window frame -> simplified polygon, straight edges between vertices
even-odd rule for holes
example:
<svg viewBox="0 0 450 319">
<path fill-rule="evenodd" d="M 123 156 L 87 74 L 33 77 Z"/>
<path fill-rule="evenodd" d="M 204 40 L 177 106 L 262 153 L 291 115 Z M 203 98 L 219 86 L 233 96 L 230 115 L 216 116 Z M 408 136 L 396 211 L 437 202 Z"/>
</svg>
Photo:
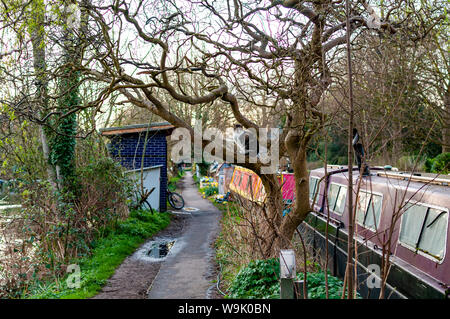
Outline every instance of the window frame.
<svg viewBox="0 0 450 319">
<path fill-rule="evenodd" d="M 313 176 L 309 176 L 309 179 L 315 179 L 317 181 L 314 188 L 312 198 L 310 193 L 309 195 L 309 199 L 310 203 L 312 203 L 316 194 L 318 191 L 317 187 L 320 186 L 320 177 Z M 314 203 L 314 205 L 317 205 L 317 203 Z M 309 182 L 310 184 L 310 181 Z"/>
<path fill-rule="evenodd" d="M 446 257 L 447 249 L 448 235 L 448 231 L 450 219 L 450 212 L 448 208 L 422 202 L 410 200 L 409 199 L 408 204 L 417 205 L 427 207 L 428 212 L 428 208 L 444 211 L 448 214 L 446 229 L 445 227 L 444 251 L 443 258 L 439 259 L 428 253 L 419 248 L 414 247 L 408 244 L 401 241 L 400 236 L 402 229 L 403 220 L 403 216 L 406 210 L 402 209 L 402 213 L 400 221 L 400 226 L 398 234 L 397 244 L 408 249 L 409 250 L 426 258 L 431 260 L 436 263 L 442 264 Z M 427 220 L 425 218 L 424 222 L 425 224 Z M 423 223 L 422 226 L 423 228 Z M 420 241 L 419 244 L 420 246 Z"/>
<path fill-rule="evenodd" d="M 355 218 L 355 222 L 360 226 L 373 232 L 377 232 L 379 228 L 379 223 L 380 223 L 383 212 L 383 206 L 384 196 L 382 193 L 376 192 L 372 192 L 364 190 L 359 190 L 360 194 L 362 192 L 366 194 L 370 194 L 370 199 L 365 212 L 364 215 L 363 223 L 362 224 L 358 222 L 356 216 L 357 212 L 356 211 Z M 369 227 L 365 225 L 364 224 L 367 218 L 367 212 L 369 209 L 372 202 L 372 195 L 376 195 L 381 197 L 381 201 L 380 214 L 378 218 L 378 221 L 375 222 L 375 228 Z M 358 196 L 357 195 L 355 199 L 356 201 L 355 205 L 357 205 Z"/>
<path fill-rule="evenodd" d="M 343 215 L 345 211 L 345 206 L 347 202 L 347 195 L 348 189 L 347 185 L 341 184 L 342 183 L 331 182 L 328 188 L 327 193 L 327 200 L 329 200 L 329 191 L 331 187 L 332 184 L 339 186 L 339 191 L 337 194 L 335 203 L 333 208 L 335 208 L 336 207 L 337 199 L 338 198 L 342 187 L 343 187 L 346 189 L 346 193 L 344 203 L 344 212 L 340 213 L 332 209 L 328 206 L 329 211 L 335 213 L 336 215 L 343 216 Z"/>
</svg>

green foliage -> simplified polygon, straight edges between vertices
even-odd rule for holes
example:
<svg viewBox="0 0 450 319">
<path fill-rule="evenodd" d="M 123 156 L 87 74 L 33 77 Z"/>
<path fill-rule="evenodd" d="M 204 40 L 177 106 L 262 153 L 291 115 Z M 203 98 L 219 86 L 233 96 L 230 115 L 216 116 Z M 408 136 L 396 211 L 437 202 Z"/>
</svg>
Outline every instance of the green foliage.
<svg viewBox="0 0 450 319">
<path fill-rule="evenodd" d="M 129 218 L 123 222 L 119 222 L 116 231 L 117 234 L 122 234 L 130 236 L 143 238 L 147 238 L 151 236 L 160 229 L 163 224 L 166 226 L 167 218 L 162 218 L 161 215 L 166 217 L 169 215 L 160 213 L 152 214 L 145 210 L 136 210 L 131 213 Z"/>
<path fill-rule="evenodd" d="M 424 170 L 427 172 L 442 174 L 449 174 L 450 172 L 450 152 L 446 153 L 444 153 L 440 154 L 434 158 L 430 159 L 427 159 L 424 165 Z"/>
<path fill-rule="evenodd" d="M 247 266 L 241 269 L 231 284 L 229 291 L 229 298 L 244 298 L 248 299 L 259 298 L 257 299 L 279 298 L 279 288 L 278 275 L 280 271 L 279 268 L 279 261 L 273 257 L 272 259 L 251 261 Z"/>
<path fill-rule="evenodd" d="M 2 179 L 17 179 L 29 181 L 33 181 L 38 176 L 42 176 L 44 172 L 45 163 L 43 159 L 42 152 L 40 147 L 39 134 L 35 126 L 31 123 L 23 119 L 23 117 L 15 118 L 15 112 L 6 106 L 0 108 L 0 117 L 7 116 L 12 124 L 16 129 L 5 136 L 0 131 L 0 175 Z"/>
<path fill-rule="evenodd" d="M 347 164 L 347 153 L 346 136 L 338 133 L 340 131 L 333 128 L 329 128 L 328 131 L 327 156 L 327 164 Z M 322 135 L 315 137 L 312 142 L 309 148 L 308 153 L 308 162 L 322 162 L 325 152 L 325 142 Z"/>
<path fill-rule="evenodd" d="M 433 165 L 434 159 L 432 158 L 427 158 L 424 163 L 423 166 L 423 170 L 426 172 L 431 172 L 432 167 Z"/>
<path fill-rule="evenodd" d="M 131 186 L 124 174 L 121 166 L 109 158 L 97 158 L 97 161 L 77 168 L 76 191 L 69 191 L 63 190 L 55 192 L 48 181 L 43 180 L 29 182 L 25 180 L 16 183 L 17 193 L 21 195 L 22 210 L 16 214 L 20 223 L 20 227 L 16 227 L 15 238 L 23 242 L 19 251 L 10 249 L 11 258 L 1 260 L 0 266 L 7 268 L 3 272 L 0 268 L 0 278 L 5 272 L 10 276 L 10 280 L 5 289 L 1 288 L 0 292 L 9 291 L 13 296 L 27 287 L 35 276 L 47 278 L 53 276 L 59 277 L 65 270 L 64 266 L 73 258 L 82 258 L 90 255 L 93 248 L 93 240 L 107 236 L 113 229 L 120 233 L 129 236 L 150 236 L 155 230 L 152 225 L 144 225 L 140 218 L 131 218 L 123 222 L 129 215 L 129 211 L 126 202 Z M 150 217 L 144 217 L 152 224 L 158 224 Z M 25 273 L 15 269 L 26 269 Z M 20 260 L 19 266 L 14 260 Z"/>
<path fill-rule="evenodd" d="M 49 143 L 50 153 L 49 161 L 54 167 L 58 166 L 64 183 L 66 182 L 74 177 L 75 159 L 74 161 L 76 141 L 75 136 L 77 132 L 77 117 L 75 112 L 68 114 L 72 109 L 81 104 L 81 100 L 78 93 L 79 76 L 77 73 L 73 74 L 71 72 L 67 71 L 61 79 L 60 82 L 60 91 L 64 94 L 58 101 L 58 109 L 64 115 L 53 121 L 54 126 L 56 126 L 55 132 L 50 132 L 47 128 L 47 134 L 51 136 Z"/>
<path fill-rule="evenodd" d="M 92 297 L 97 294 L 106 283 L 107 279 L 113 274 L 115 270 L 123 261 L 128 256 L 148 238 L 167 226 L 170 221 L 170 215 L 166 213 L 153 214 L 147 211 L 141 210 L 131 212 L 130 216 L 127 220 L 118 223 L 117 228 L 113 229 L 109 227 L 108 236 L 98 239 L 92 243 L 92 254 L 85 257 L 71 260 L 69 264 L 79 264 L 81 272 L 81 287 L 77 289 L 68 288 L 66 282 L 68 275 L 46 281 L 42 281 L 36 280 L 27 292 L 25 292 L 23 297 L 35 299 L 83 299 Z"/>
<path fill-rule="evenodd" d="M 396 164 L 396 165 L 400 170 L 407 171 L 412 171 L 413 169 L 418 170 L 426 163 L 425 158 L 424 156 L 419 157 L 416 155 L 404 155 L 399 158 Z"/>
<path fill-rule="evenodd" d="M 311 299 L 326 299 L 325 274 L 325 273 L 321 271 L 316 273 L 308 273 L 307 276 L 308 298 Z M 339 279 L 335 277 L 328 274 L 328 279 L 329 299 L 340 299 L 342 294 L 343 282 Z M 303 280 L 304 276 L 304 273 L 300 273 L 296 276 L 299 280 Z"/>
<path fill-rule="evenodd" d="M 229 298 L 262 299 L 266 299 L 270 298 L 275 299 L 280 297 L 279 268 L 279 263 L 278 259 L 272 258 L 273 259 L 251 261 L 247 266 L 240 270 L 238 274 L 233 280 L 229 290 Z M 325 275 L 323 271 L 312 273 L 307 273 L 308 299 L 326 299 Z M 343 282 L 337 278 L 328 274 L 329 299 L 340 299 L 342 292 Z M 296 275 L 298 280 L 303 280 L 304 274 L 300 273 Z M 356 297 L 360 298 L 359 293 Z"/>
<path fill-rule="evenodd" d="M 205 186 L 207 187 L 200 188 L 199 191 L 205 195 L 207 197 L 211 196 L 218 193 L 218 187 L 212 186 Z"/>
<path fill-rule="evenodd" d="M 204 162 L 204 161 L 200 163 L 196 163 L 198 166 L 199 172 L 201 176 L 206 176 L 208 174 L 208 170 L 210 165 L 210 163 Z"/>
<path fill-rule="evenodd" d="M 170 178 L 168 184 L 168 189 L 173 192 L 176 190 L 176 184 L 184 175 L 184 171 L 178 171 L 177 175 Z"/>
<path fill-rule="evenodd" d="M 80 187 L 79 192 L 86 192 L 91 185 L 95 185 L 96 192 L 101 192 L 101 196 L 103 200 L 110 199 L 115 203 L 120 200 L 125 200 L 131 196 L 132 192 L 132 185 L 130 181 L 124 173 L 124 169 L 119 163 L 108 157 L 99 158 L 94 162 L 78 168 L 76 171 L 77 179 L 78 179 L 77 184 Z M 78 194 L 79 197 L 82 194 Z"/>
</svg>

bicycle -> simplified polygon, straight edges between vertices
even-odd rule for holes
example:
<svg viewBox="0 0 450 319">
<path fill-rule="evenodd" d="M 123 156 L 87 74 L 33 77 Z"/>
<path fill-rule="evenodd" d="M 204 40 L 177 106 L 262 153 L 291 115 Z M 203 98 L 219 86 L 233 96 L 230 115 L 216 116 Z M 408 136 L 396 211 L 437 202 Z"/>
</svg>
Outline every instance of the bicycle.
<svg viewBox="0 0 450 319">
<path fill-rule="evenodd" d="M 183 197 L 179 194 L 175 192 L 171 192 L 171 191 L 167 189 L 167 197 L 170 205 L 175 209 L 179 210 L 183 208 L 185 204 Z"/>
<path fill-rule="evenodd" d="M 151 205 L 148 201 L 148 198 L 150 195 L 155 189 L 155 187 L 154 187 L 149 191 L 146 189 L 143 190 L 145 191 L 141 194 L 140 192 L 137 192 L 136 197 L 137 199 L 138 197 L 140 198 L 134 208 L 139 209 L 149 210 L 153 215 L 154 211 Z"/>
</svg>

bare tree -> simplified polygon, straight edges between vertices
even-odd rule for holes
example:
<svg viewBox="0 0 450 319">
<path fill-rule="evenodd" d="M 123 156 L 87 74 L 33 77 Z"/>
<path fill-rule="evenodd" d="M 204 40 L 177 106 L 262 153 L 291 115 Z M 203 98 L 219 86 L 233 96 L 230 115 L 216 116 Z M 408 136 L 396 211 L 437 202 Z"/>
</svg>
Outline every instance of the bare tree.
<svg viewBox="0 0 450 319">
<path fill-rule="evenodd" d="M 99 101 L 112 92 L 119 91 L 130 103 L 154 113 L 178 127 L 184 127 L 193 133 L 192 126 L 174 113 L 169 104 L 161 96 L 169 96 L 172 100 L 199 107 L 217 100 L 223 101 L 220 105 L 231 110 L 236 121 L 248 128 L 258 129 L 260 125 L 249 119 L 242 110 L 242 105 L 247 103 L 268 109 L 278 109 L 283 129 L 280 140 L 280 156 L 287 155 L 293 167 L 296 183 L 296 201 L 289 219 L 282 219 L 282 200 L 279 184 L 274 174 L 260 174 L 267 194 L 267 211 L 272 226 L 264 231 L 267 235 L 263 245 L 266 256 L 273 256 L 278 248 L 288 245 L 297 227 L 311 210 L 308 198 L 309 187 L 306 160 L 307 147 L 310 140 L 327 122 L 328 118 L 318 106 L 332 81 L 331 65 L 341 54 L 340 48 L 346 41 L 346 25 L 344 7 L 331 1 L 234 1 L 221 2 L 203 1 L 111 2 L 104 1 L 87 6 L 94 21 L 91 32 L 101 32 L 103 44 L 90 55 L 83 71 L 87 75 L 107 84 L 99 96 Z M 385 18 L 373 25 L 373 11 L 365 2 L 352 5 L 350 9 L 349 32 L 351 36 L 368 26 L 377 28 L 379 32 L 396 33 L 396 28 Z M 210 81 L 210 85 L 201 89 L 198 94 L 189 94 L 177 80 L 181 75 L 194 73 Z M 247 163 L 243 165 L 259 173 L 263 163 Z M 392 4 L 389 12 L 396 12 L 400 6 Z"/>
<path fill-rule="evenodd" d="M 224 114 L 232 114 L 234 120 L 247 128 L 257 129 L 268 125 L 267 114 L 276 114 L 277 118 L 270 124 L 283 127 L 279 142 L 280 157 L 288 157 L 294 172 L 296 183 L 296 201 L 289 219 L 282 219 L 282 199 L 279 184 L 275 174 L 260 174 L 262 162 L 242 164 L 260 175 L 267 194 L 266 209 L 270 222 L 268 228 L 260 231 L 266 235 L 263 245 L 266 256 L 273 256 L 280 247 L 288 246 L 295 230 L 311 210 L 308 198 L 309 187 L 306 157 L 308 146 L 313 136 L 333 119 L 331 112 L 321 104 L 333 80 L 340 75 L 331 66 L 345 56 L 342 51 L 348 32 L 351 42 L 369 28 L 383 36 L 399 33 L 397 26 L 409 20 L 409 15 L 402 14 L 402 6 L 395 2 L 383 2 L 383 14 L 380 18 L 365 1 L 350 3 L 348 22 L 342 2 L 322 1 L 251 1 L 231 0 L 219 2 L 206 0 L 164 1 L 100 1 L 79 1 L 78 6 L 90 15 L 76 49 L 82 60 L 82 65 L 64 60 L 62 54 L 57 54 L 63 67 L 55 68 L 47 67 L 49 82 L 67 67 L 83 72 L 81 82 L 76 86 L 91 85 L 97 88 L 96 98 L 83 105 L 74 105 L 60 116 L 64 118 L 81 109 L 92 108 L 101 113 L 110 98 L 118 99 L 119 104 L 128 103 L 154 114 L 176 126 L 188 129 L 194 138 L 193 124 L 187 119 L 193 114 L 197 117 L 207 105 L 215 109 L 214 122 Z M 50 112 L 44 118 L 36 116 L 35 108 L 22 111 L 39 123 L 44 123 L 57 112 Z M 55 32 L 50 41 L 57 51 L 65 48 L 62 34 Z M 260 115 L 251 115 L 255 109 L 264 109 L 266 120 L 260 120 Z M 60 94 L 56 93 L 48 97 L 53 104 Z M 183 105 L 189 105 L 189 114 L 184 112 Z"/>
</svg>

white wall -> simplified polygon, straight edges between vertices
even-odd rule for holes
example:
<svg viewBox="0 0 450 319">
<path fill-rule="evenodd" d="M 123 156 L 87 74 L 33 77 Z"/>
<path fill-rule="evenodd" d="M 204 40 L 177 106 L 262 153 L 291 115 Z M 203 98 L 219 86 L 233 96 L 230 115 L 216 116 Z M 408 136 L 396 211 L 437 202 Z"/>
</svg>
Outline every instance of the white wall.
<svg viewBox="0 0 450 319">
<path fill-rule="evenodd" d="M 162 165 L 155 166 L 142 169 L 143 181 L 144 190 L 150 191 L 154 186 L 155 189 L 150 195 L 148 199 L 147 199 L 153 209 L 159 211 L 160 207 L 160 170 Z M 135 185 L 140 189 L 141 181 L 141 169 L 134 170 L 130 170 L 125 173 L 133 180 Z"/>
</svg>

